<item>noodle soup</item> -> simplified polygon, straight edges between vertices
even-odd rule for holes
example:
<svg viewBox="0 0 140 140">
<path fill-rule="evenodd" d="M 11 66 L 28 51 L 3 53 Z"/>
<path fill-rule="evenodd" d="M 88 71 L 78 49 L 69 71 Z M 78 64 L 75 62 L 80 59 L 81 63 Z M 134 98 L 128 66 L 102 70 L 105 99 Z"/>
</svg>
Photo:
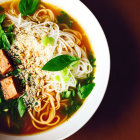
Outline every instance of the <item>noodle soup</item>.
<svg viewBox="0 0 140 140">
<path fill-rule="evenodd" d="M 85 33 L 77 22 L 65 12 L 60 9 L 49 4 L 37 1 L 33 3 L 21 0 L 21 1 L 14 0 L 10 2 L 6 2 L 0 5 L 0 28 L 1 32 L 0 41 L 0 71 L 1 73 L 0 78 L 1 82 L 0 89 L 0 131 L 5 133 L 21 135 L 35 134 L 49 129 L 61 124 L 72 116 L 80 107 L 93 89 L 95 85 L 93 81 L 94 80 L 95 64 L 95 59 L 93 55 L 93 51 L 90 50 L 90 44 Z"/>
</svg>

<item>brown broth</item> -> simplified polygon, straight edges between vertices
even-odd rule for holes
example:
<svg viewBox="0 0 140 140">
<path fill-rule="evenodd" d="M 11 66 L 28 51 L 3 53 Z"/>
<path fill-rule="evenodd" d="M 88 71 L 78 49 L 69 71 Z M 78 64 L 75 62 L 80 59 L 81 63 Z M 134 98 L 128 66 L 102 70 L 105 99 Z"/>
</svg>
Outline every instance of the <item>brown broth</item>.
<svg viewBox="0 0 140 140">
<path fill-rule="evenodd" d="M 20 129 L 17 134 L 20 135 L 30 135 L 42 132 L 44 131 L 37 130 L 32 124 L 30 117 L 28 113 L 26 113 L 22 119 L 18 119 L 23 123 L 23 125 Z M 78 31 L 82 34 L 83 39 L 82 40 L 82 45 L 86 46 L 86 47 L 88 51 L 92 51 L 91 48 L 91 46 L 87 36 L 86 35 L 84 31 L 77 21 L 72 18 L 72 20 L 75 22 L 73 23 L 71 28 Z M 6 121 L 6 117 L 1 117 L 0 115 L 0 131 L 5 133 L 12 134 L 16 134 L 15 132 L 11 131 L 12 129 L 8 127 Z M 60 13 L 62 10 L 57 7 L 46 3 L 41 3 L 43 4 L 47 7 L 45 8 L 51 9 L 55 15 L 56 17 L 61 14 Z M 12 2 L 5 2 L 0 5 L 1 6 L 4 8 L 4 12 L 5 10 L 10 8 L 10 3 Z M 62 118 L 66 117 L 61 113 L 60 114 L 60 110 L 55 113 L 57 114 Z M 50 130 L 53 127 L 49 127 Z M 57 126 L 61 124 L 59 122 L 59 124 Z M 18 10 L 17 8 L 16 10 Z M 56 127 L 55 125 L 54 127 Z M 18 2 L 17 3 L 18 5 Z"/>
</svg>

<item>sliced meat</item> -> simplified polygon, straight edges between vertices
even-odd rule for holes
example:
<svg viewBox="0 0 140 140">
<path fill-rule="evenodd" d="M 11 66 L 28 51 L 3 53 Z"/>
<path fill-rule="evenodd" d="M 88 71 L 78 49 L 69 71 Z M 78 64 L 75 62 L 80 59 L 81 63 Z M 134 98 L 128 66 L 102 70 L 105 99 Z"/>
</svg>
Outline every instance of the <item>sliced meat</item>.
<svg viewBox="0 0 140 140">
<path fill-rule="evenodd" d="M 5 53 L 1 48 L 0 51 L 0 71 L 3 76 L 4 74 L 12 71 L 13 70 L 12 66 L 9 61 L 5 54 Z"/>
<path fill-rule="evenodd" d="M 18 93 L 15 86 L 14 81 L 12 76 L 9 77 L 4 79 L 0 81 L 1 83 L 2 88 L 4 96 L 6 100 L 18 98 L 20 95 L 19 93 L 18 95 Z"/>
</svg>

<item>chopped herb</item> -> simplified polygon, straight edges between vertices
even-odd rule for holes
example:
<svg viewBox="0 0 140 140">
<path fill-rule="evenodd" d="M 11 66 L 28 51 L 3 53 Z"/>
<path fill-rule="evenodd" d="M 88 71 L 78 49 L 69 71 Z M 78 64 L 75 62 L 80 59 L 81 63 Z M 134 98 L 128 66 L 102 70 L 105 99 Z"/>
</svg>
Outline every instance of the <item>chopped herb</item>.
<svg viewBox="0 0 140 140">
<path fill-rule="evenodd" d="M 69 116 L 73 113 L 79 109 L 82 104 L 81 102 L 75 102 L 70 106 L 65 108 L 65 114 L 67 114 Z"/>
<path fill-rule="evenodd" d="M 76 94 L 75 90 L 71 90 L 73 98 L 74 96 L 75 98 Z"/>
<path fill-rule="evenodd" d="M 9 73 L 9 75 L 17 76 L 22 70 L 20 69 L 15 69 L 15 70 Z"/>
<path fill-rule="evenodd" d="M 0 17 L 0 25 L 4 20 L 5 18 L 5 14 L 1 14 Z"/>
<path fill-rule="evenodd" d="M 79 58 L 73 56 L 65 55 L 62 55 L 58 56 L 52 59 L 48 62 L 46 63 L 42 69 L 42 70 L 51 71 L 58 71 L 62 70 L 68 66 L 73 62 L 80 60 Z"/>
<path fill-rule="evenodd" d="M 11 24 L 8 28 L 8 33 L 13 32 L 14 28 L 13 29 L 13 24 Z"/>
<path fill-rule="evenodd" d="M 93 73 L 90 73 L 90 74 L 86 76 L 88 77 L 80 81 L 81 85 L 86 85 L 92 83 L 95 77 L 94 78 Z"/>
<path fill-rule="evenodd" d="M 71 91 L 67 91 L 62 93 L 62 98 L 65 99 L 70 98 L 71 94 Z"/>
<path fill-rule="evenodd" d="M 5 33 L 2 35 L 2 41 L 4 49 L 7 51 L 10 49 L 10 43 Z"/>
<path fill-rule="evenodd" d="M 70 20 L 68 25 L 70 26 L 68 27 L 71 27 L 73 23 L 73 22 L 74 21 Z"/>
<path fill-rule="evenodd" d="M 19 64 L 21 64 L 21 60 L 17 58 L 16 57 L 16 62 Z"/>
<path fill-rule="evenodd" d="M 18 100 L 18 110 L 21 118 L 22 118 L 26 110 L 26 108 L 24 104 L 23 99 L 21 96 Z"/>
<path fill-rule="evenodd" d="M 6 32 L 5 34 L 4 29 L 3 31 L 1 24 L 0 27 L 0 48 L 2 48 L 6 50 L 7 52 L 10 48 L 10 43 L 11 42 L 13 42 L 14 38 L 13 33 L 11 32 Z M 4 19 L 4 16 L 1 16 L 0 21 L 0 23 L 2 23 Z M 13 29 L 8 29 L 11 30 Z M 10 28 L 12 28 L 11 26 Z M 9 42 L 9 41 L 10 41 L 10 42 Z"/>
<path fill-rule="evenodd" d="M 23 80 L 22 79 L 21 84 L 25 84 L 25 80 Z"/>
<path fill-rule="evenodd" d="M 95 85 L 94 83 L 90 83 L 90 84 L 82 86 L 79 84 L 78 87 L 78 92 L 77 93 L 80 98 L 80 99 L 84 99 L 90 94 L 93 89 Z"/>
<path fill-rule="evenodd" d="M 76 96 L 76 93 L 74 89 L 71 89 L 67 91 L 61 93 L 61 97 L 64 99 L 70 98 L 68 99 L 74 99 L 72 98 Z"/>
<path fill-rule="evenodd" d="M 47 36 L 43 38 L 42 41 L 41 41 L 44 46 L 49 46 L 49 45 L 53 46 L 55 41 L 56 40 L 52 37 L 47 37 Z"/>
<path fill-rule="evenodd" d="M 29 73 L 28 78 L 27 80 L 30 81 L 31 75 L 33 74 Z"/>
<path fill-rule="evenodd" d="M 93 52 L 88 52 L 88 58 L 90 62 L 90 63 L 93 67 L 97 66 L 95 65 L 96 57 L 95 59 L 92 53 Z"/>
<path fill-rule="evenodd" d="M 13 24 L 11 24 L 8 28 L 8 32 L 6 34 L 11 44 L 14 44 L 14 34 L 12 33 L 14 29 L 13 26 Z"/>
<path fill-rule="evenodd" d="M 23 16 L 27 16 L 33 14 L 38 8 L 40 1 L 41 0 L 20 0 L 19 6 L 19 10 L 20 12 Z"/>
<path fill-rule="evenodd" d="M 69 17 L 67 13 L 63 11 L 61 11 L 61 14 L 57 17 L 58 23 L 59 24 L 64 23 L 68 25 L 70 27 L 71 27 L 73 22 Z"/>
</svg>

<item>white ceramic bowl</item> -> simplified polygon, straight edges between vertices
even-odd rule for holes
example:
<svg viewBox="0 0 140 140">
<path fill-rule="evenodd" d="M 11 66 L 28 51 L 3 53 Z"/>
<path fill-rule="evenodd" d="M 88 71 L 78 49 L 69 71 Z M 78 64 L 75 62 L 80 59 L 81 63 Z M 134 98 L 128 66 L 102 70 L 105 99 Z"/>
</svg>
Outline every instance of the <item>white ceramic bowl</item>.
<svg viewBox="0 0 140 140">
<path fill-rule="evenodd" d="M 110 68 L 110 58 L 108 46 L 106 38 L 102 29 L 99 23 L 95 17 L 90 11 L 83 3 L 78 0 L 42 0 L 48 3 L 50 3 L 58 7 L 59 7 L 65 11 L 75 19 L 78 21 L 85 31 L 88 36 L 96 57 L 96 76 L 95 81 L 96 85 L 94 89 L 90 95 L 88 97 L 80 109 L 67 121 L 61 125 L 56 127 L 55 128 L 45 132 L 36 135 L 26 136 L 12 136 L 0 134 L 0 140 L 9 140 L 7 139 L 14 140 L 40 140 L 38 139 L 47 140 L 51 140 L 64 139 L 75 133 L 77 131 L 83 126 L 85 125 L 95 112 L 99 106 L 103 98 L 108 83 Z M 1 2 L 6 1 L 8 0 L 1 0 Z"/>
</svg>

